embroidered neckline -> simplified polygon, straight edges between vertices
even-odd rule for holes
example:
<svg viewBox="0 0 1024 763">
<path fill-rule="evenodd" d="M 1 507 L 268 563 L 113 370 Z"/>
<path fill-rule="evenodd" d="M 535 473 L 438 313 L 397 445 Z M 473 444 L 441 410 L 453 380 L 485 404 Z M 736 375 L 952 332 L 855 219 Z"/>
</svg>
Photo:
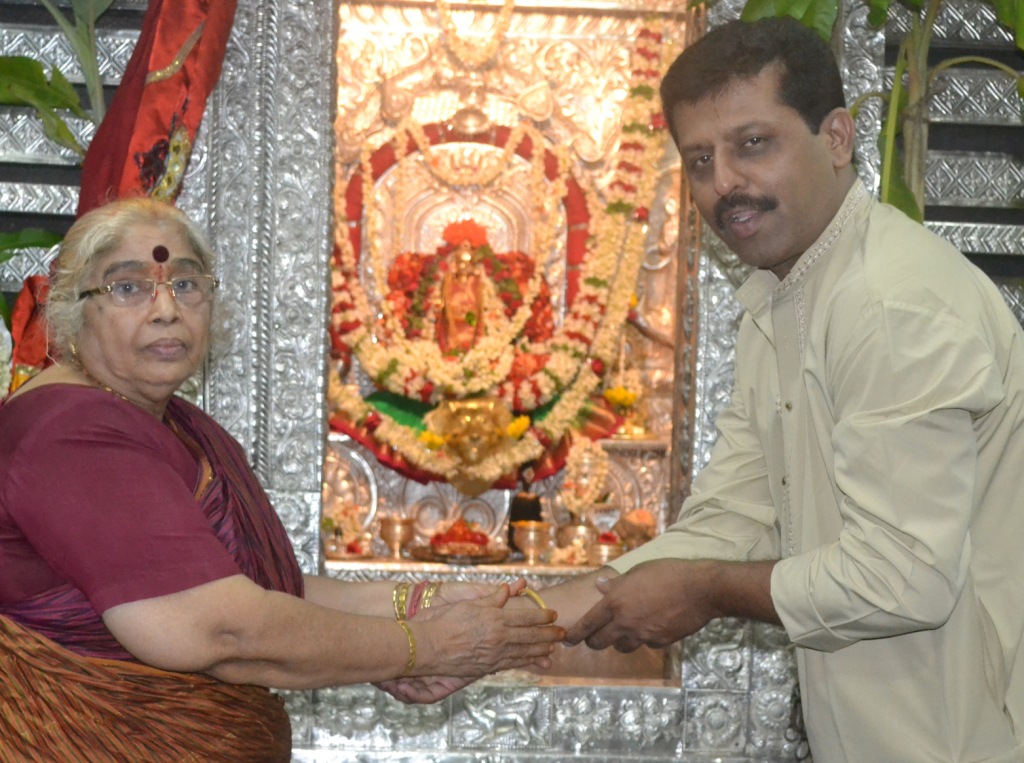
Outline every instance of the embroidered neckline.
<svg viewBox="0 0 1024 763">
<path fill-rule="evenodd" d="M 853 212 L 859 205 L 866 195 L 866 190 L 859 178 L 849 192 L 843 204 L 833 220 L 813 246 L 798 261 L 793 268 L 781 282 L 775 287 L 773 294 L 778 295 L 790 289 L 801 280 L 822 254 L 831 248 L 842 231 Z"/>
</svg>

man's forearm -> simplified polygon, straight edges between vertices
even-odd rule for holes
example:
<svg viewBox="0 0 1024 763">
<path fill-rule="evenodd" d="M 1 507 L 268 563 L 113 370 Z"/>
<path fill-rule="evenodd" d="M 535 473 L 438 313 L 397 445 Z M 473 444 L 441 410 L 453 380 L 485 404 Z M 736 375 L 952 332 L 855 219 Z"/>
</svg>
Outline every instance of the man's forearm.
<svg viewBox="0 0 1024 763">
<path fill-rule="evenodd" d="M 771 576 L 776 560 L 744 562 L 707 561 L 707 575 L 704 595 L 707 608 L 717 617 L 741 617 L 781 625 L 781 621 L 775 609 L 771 594 Z"/>
</svg>

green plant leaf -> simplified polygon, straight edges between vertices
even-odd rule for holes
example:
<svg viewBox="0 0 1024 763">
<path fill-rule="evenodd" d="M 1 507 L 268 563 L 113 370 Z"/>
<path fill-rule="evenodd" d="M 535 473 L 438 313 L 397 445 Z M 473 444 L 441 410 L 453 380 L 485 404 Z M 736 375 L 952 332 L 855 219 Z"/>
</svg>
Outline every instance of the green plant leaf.
<svg viewBox="0 0 1024 763">
<path fill-rule="evenodd" d="M 905 179 L 903 172 L 903 163 L 896 147 L 889 142 L 887 133 L 884 129 L 879 135 L 878 144 L 880 155 L 884 157 L 889 157 L 889 170 L 881 200 L 904 212 L 909 217 L 919 222 L 923 222 L 923 211 L 919 207 L 913 194 Z"/>
<path fill-rule="evenodd" d="M 48 82 L 43 64 L 36 60 L 25 56 L 0 56 L 0 103 L 8 105 L 26 105 L 41 109 L 68 109 L 83 118 L 89 118 L 87 113 L 83 110 L 77 94 L 57 68 L 53 67 L 51 81 Z"/>
<path fill-rule="evenodd" d="M 58 144 L 74 151 L 80 156 L 84 156 L 85 150 L 77 140 L 66 122 L 52 109 L 38 109 L 36 113 L 43 125 L 44 132 L 47 137 Z"/>
<path fill-rule="evenodd" d="M 868 18 L 869 23 L 874 27 L 879 28 L 885 24 L 887 18 L 890 3 L 889 0 L 868 0 L 868 5 L 869 9 Z"/>
<path fill-rule="evenodd" d="M 994 10 L 998 21 L 1014 32 L 1016 48 L 1024 51 L 1024 0 L 988 0 Z"/>
<path fill-rule="evenodd" d="M 97 19 L 110 8 L 114 0 L 72 0 L 71 5 L 74 24 L 54 0 L 39 0 L 60 27 L 78 58 L 84 83 L 88 94 L 92 117 L 97 123 L 101 122 L 105 114 L 105 103 L 103 97 L 103 83 L 100 75 L 95 32 Z"/>
<path fill-rule="evenodd" d="M 67 110 L 83 118 L 90 118 L 82 107 L 76 92 L 58 69 L 53 68 L 50 81 L 47 80 L 43 64 L 33 59 L 22 56 L 2 56 L 0 60 L 0 104 L 26 106 L 33 107 L 43 124 L 45 133 L 51 139 L 83 156 L 84 150 L 58 111 Z"/>
<path fill-rule="evenodd" d="M 0 264 L 14 256 L 18 250 L 29 248 L 48 248 L 60 242 L 63 237 L 59 234 L 47 230 L 31 228 L 7 233 L 0 232 Z"/>
<path fill-rule="evenodd" d="M 833 26 L 837 17 L 839 6 L 837 0 L 748 0 L 741 14 L 741 19 L 745 21 L 753 21 L 761 18 L 790 16 L 816 31 L 826 41 L 830 40 Z"/>
</svg>

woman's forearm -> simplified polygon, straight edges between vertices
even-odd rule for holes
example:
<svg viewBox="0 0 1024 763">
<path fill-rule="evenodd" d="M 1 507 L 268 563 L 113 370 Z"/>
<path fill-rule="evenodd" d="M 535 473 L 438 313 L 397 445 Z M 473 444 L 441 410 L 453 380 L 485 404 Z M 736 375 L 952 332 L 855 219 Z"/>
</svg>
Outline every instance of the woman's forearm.
<svg viewBox="0 0 1024 763">
<path fill-rule="evenodd" d="M 614 577 L 618 574 L 608 566 L 574 578 L 564 583 L 536 590 L 546 607 L 557 612 L 556 625 L 569 628 L 585 613 L 602 598 L 602 593 L 596 588 L 596 582 L 599 577 Z M 524 595 L 516 598 L 513 605 L 518 607 L 537 606 L 537 604 Z"/>
<path fill-rule="evenodd" d="M 304 575 L 304 598 L 309 602 L 335 610 L 354 614 L 381 617 L 394 616 L 392 594 L 396 584 L 392 581 L 383 581 L 350 583 L 319 575 Z"/>
<path fill-rule="evenodd" d="M 108 628 L 130 653 L 142 661 L 170 671 L 205 672 L 231 683 L 251 683 L 285 689 L 302 689 L 387 680 L 403 675 L 410 663 L 411 651 L 407 631 L 392 616 L 376 617 L 346 613 L 279 592 L 266 591 L 242 576 L 234 576 L 171 595 L 120 605 L 103 614 Z M 407 624 L 416 646 L 416 660 L 408 675 L 476 676 L 511 667 L 521 667 L 550 652 L 550 646 L 563 635 L 561 629 L 532 627 L 548 620 L 533 613 L 501 610 L 498 591 L 492 600 L 457 605 L 442 616 Z"/>
</svg>

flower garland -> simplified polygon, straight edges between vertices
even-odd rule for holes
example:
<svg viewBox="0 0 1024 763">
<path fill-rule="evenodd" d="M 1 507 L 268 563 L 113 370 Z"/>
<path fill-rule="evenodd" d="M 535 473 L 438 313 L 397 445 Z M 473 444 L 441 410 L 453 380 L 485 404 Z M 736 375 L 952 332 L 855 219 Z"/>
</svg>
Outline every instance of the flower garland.
<svg viewBox="0 0 1024 763">
<path fill-rule="evenodd" d="M 335 290 L 336 302 L 333 324 L 340 345 L 349 348 L 379 386 L 397 394 L 427 402 L 486 393 L 496 394 L 514 411 L 532 413 L 543 406 L 550 407 L 527 426 L 520 419 L 510 445 L 478 465 L 466 465 L 421 436 L 421 432 L 382 413 L 351 389 L 339 397 L 339 410 L 352 422 L 371 422 L 373 436 L 425 472 L 447 479 L 466 476 L 492 482 L 515 472 L 522 464 L 535 460 L 574 428 L 615 356 L 643 257 L 649 209 L 654 197 L 666 125 L 654 87 L 666 62 L 660 19 L 645 19 L 631 58 L 631 87 L 624 107 L 623 136 L 615 162 L 615 180 L 607 187 L 608 203 L 602 206 L 594 189 L 585 190 L 590 219 L 585 262 L 572 285 L 575 289 L 564 323 L 550 339 L 534 342 L 519 335 L 525 322 L 519 313 L 533 302 L 527 297 L 500 334 L 492 343 L 486 335 L 456 364 L 445 364 L 434 342 L 410 340 L 389 305 L 384 304 L 384 335 L 375 335 L 369 301 L 359 282 L 355 250 L 350 237 L 341 235 L 336 252 L 342 273 Z M 553 247 L 555 227 L 549 210 L 564 196 L 568 162 L 563 149 L 553 149 L 558 166 L 553 183 L 555 190 L 538 196 L 546 201 L 538 216 L 533 262 L 543 262 Z M 532 146 L 531 166 L 543 167 L 542 135 L 524 124 L 513 131 L 504 145 L 503 162 L 495 162 L 479 180 L 486 184 L 493 182 L 527 138 Z M 431 154 L 431 143 L 419 125 L 407 124 L 397 133 L 407 135 L 437 178 L 451 186 L 466 185 L 469 177 L 449 170 Z M 369 241 L 366 247 L 377 279 L 383 278 L 383 255 L 373 247 L 380 245 L 368 192 L 364 194 Z M 363 148 L 361 188 L 373 188 L 368 147 Z M 543 360 L 522 374 L 514 364 L 523 354 Z M 396 140 L 395 158 L 404 157 L 409 140 Z M 535 295 L 532 278 L 527 296 Z"/>
<path fill-rule="evenodd" d="M 491 314 L 484 319 L 501 330 L 485 334 L 469 351 L 456 358 L 446 357 L 432 337 L 410 339 L 387 300 L 381 306 L 383 329 L 379 335 L 370 330 L 374 323 L 369 298 L 357 276 L 358 270 L 354 249 L 344 236 L 340 248 L 343 303 L 350 306 L 337 317 L 341 325 L 348 327 L 341 340 L 350 347 L 365 371 L 380 387 L 396 394 L 434 403 L 449 397 L 460 398 L 488 392 L 510 375 L 517 350 L 517 341 L 531 315 L 543 278 L 542 268 L 535 267 L 522 301 L 509 320 L 503 319 L 504 306 L 492 291 L 484 301 Z M 368 254 L 378 293 L 387 294 L 385 257 L 380 250 L 380 210 L 367 200 L 366 207 Z M 544 261 L 554 242 L 555 217 L 542 207 L 535 211 L 535 249 L 531 260 L 535 263 Z M 396 132 L 396 159 L 402 157 L 407 135 L 430 163 L 441 166 L 429 152 L 430 143 L 420 126 L 405 122 Z M 540 202 L 551 192 L 544 188 L 544 153 L 538 150 L 531 153 L 531 174 L 534 198 Z M 532 127 L 522 124 L 512 131 L 505 148 L 508 157 L 527 137 L 538 146 L 543 137 Z M 557 172 L 552 190 L 560 199 L 565 193 L 568 158 L 564 151 L 556 152 Z M 372 188 L 373 176 L 369 147 L 364 147 L 361 159 L 361 180 L 364 188 Z"/>
<path fill-rule="evenodd" d="M 465 66 L 472 69 L 478 68 L 493 58 L 509 29 L 514 8 L 514 0 L 504 0 L 490 38 L 481 44 L 471 44 L 463 40 L 456 25 L 453 20 L 451 7 L 447 0 L 435 0 L 441 29 L 443 30 L 445 45 L 455 58 Z"/>
</svg>

